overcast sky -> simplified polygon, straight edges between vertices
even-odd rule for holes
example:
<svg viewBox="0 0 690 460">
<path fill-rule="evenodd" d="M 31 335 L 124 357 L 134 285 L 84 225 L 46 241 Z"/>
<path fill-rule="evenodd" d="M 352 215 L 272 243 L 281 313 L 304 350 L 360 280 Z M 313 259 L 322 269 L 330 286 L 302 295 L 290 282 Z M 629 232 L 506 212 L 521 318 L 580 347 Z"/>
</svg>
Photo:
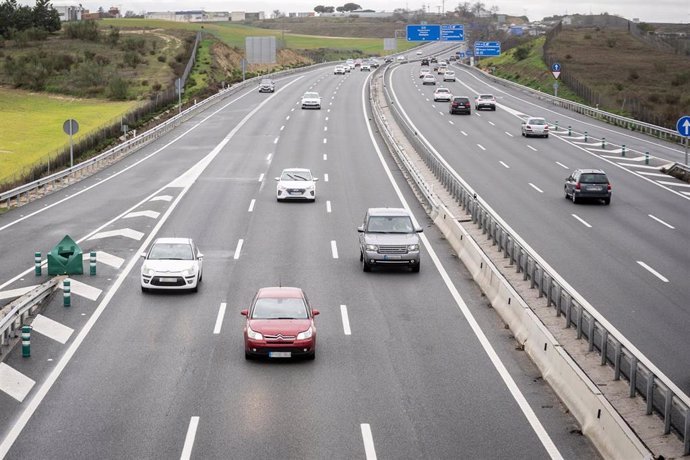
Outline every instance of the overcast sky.
<svg viewBox="0 0 690 460">
<path fill-rule="evenodd" d="M 487 0 L 483 2 L 487 9 L 494 5 L 498 7 L 498 12 L 515 16 L 527 15 L 531 21 L 556 14 L 592 13 L 597 14 L 605 12 L 618 15 L 628 19 L 638 18 L 642 21 L 651 22 L 663 22 L 686 23 L 690 22 L 690 2 L 685 0 L 521 0 Z M 53 4 L 82 4 L 85 8 L 96 10 L 100 5 L 106 9 L 111 6 L 118 6 L 123 11 L 131 10 L 136 12 L 199 9 L 223 11 L 264 11 L 268 17 L 273 10 L 279 10 L 284 12 L 313 11 L 315 5 L 340 6 L 351 0 L 337 2 L 322 0 L 256 0 L 252 1 L 202 0 L 53 0 Z M 364 8 L 379 11 L 391 11 L 397 8 L 420 9 L 424 5 L 433 12 L 437 12 L 445 4 L 446 11 L 454 9 L 461 2 L 448 0 L 366 0 L 359 1 L 353 0 Z M 472 5 L 477 0 L 468 2 Z"/>
</svg>

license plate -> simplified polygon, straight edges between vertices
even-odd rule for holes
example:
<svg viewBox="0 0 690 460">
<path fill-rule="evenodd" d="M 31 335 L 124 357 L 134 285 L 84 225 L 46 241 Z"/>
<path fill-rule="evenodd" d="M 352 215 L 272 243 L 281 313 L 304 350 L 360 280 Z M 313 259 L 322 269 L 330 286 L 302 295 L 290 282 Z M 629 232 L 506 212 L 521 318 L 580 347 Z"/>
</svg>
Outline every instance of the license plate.
<svg viewBox="0 0 690 460">
<path fill-rule="evenodd" d="M 603 190 L 603 187 L 599 186 L 594 186 L 590 187 L 590 190 L 595 191 L 599 191 Z"/>
<path fill-rule="evenodd" d="M 298 195 L 302 193 L 303 192 L 297 191 L 290 191 L 289 193 L 292 195 Z"/>
<path fill-rule="evenodd" d="M 167 283 L 173 283 L 177 282 L 177 279 L 175 278 L 160 278 L 160 282 Z"/>
<path fill-rule="evenodd" d="M 291 358 L 291 352 L 269 352 L 269 357 L 272 358 Z"/>
</svg>

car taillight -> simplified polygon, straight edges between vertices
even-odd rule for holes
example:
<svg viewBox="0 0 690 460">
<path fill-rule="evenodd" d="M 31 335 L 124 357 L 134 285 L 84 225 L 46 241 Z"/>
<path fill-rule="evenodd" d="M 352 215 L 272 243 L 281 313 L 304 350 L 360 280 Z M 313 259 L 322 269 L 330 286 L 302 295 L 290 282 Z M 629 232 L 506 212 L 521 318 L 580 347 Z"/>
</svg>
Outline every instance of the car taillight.
<svg viewBox="0 0 690 460">
<path fill-rule="evenodd" d="M 581 188 L 581 186 L 579 182 L 577 182 L 575 186 L 576 191 L 577 190 L 580 190 Z"/>
<path fill-rule="evenodd" d="M 549 128 L 547 124 L 546 126 L 545 124 L 544 131 L 548 131 Z"/>
<path fill-rule="evenodd" d="M 612 188 L 610 183 L 607 183 L 607 189 L 609 192 L 613 189 Z"/>
</svg>

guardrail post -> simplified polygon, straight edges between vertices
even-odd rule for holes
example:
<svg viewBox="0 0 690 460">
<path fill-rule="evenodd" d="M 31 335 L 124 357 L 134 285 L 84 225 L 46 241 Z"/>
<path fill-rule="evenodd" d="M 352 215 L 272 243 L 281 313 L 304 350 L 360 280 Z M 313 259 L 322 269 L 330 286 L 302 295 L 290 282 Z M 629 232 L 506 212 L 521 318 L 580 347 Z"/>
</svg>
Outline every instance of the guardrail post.
<svg viewBox="0 0 690 460">
<path fill-rule="evenodd" d="M 562 313 L 562 288 L 558 283 L 556 286 L 557 299 L 556 303 L 557 317 L 560 317 Z"/>
<path fill-rule="evenodd" d="M 63 303 L 64 307 L 70 307 L 71 305 L 71 284 L 70 280 L 66 279 L 63 282 Z"/>
<path fill-rule="evenodd" d="M 684 435 L 684 451 L 683 455 L 687 455 L 690 454 L 690 411 L 687 407 L 685 411 Z"/>
<path fill-rule="evenodd" d="M 606 148 L 606 141 L 605 137 L 603 138 L 602 139 L 601 148 L 604 149 Z"/>
<path fill-rule="evenodd" d="M 570 328 L 571 324 L 572 312 L 572 300 L 569 295 L 566 295 L 566 309 L 565 313 L 566 313 L 565 317 L 566 321 L 566 328 Z"/>
<path fill-rule="evenodd" d="M 645 152 L 645 164 L 648 165 L 649 165 L 649 152 Z"/>
<path fill-rule="evenodd" d="M 616 345 L 614 361 L 614 380 L 620 380 L 621 369 L 622 347 L 621 343 L 618 341 L 616 341 Z"/>
<path fill-rule="evenodd" d="M 589 352 L 595 351 L 594 350 L 594 342 L 595 326 L 595 322 L 594 318 L 590 315 L 588 326 L 588 332 Z"/>
<path fill-rule="evenodd" d="M 671 415 L 672 409 L 672 403 L 673 393 L 671 389 L 667 387 L 666 391 L 664 405 L 664 434 L 666 435 L 670 433 L 671 429 L 672 413 Z"/>
<path fill-rule="evenodd" d="M 576 328 L 577 332 L 576 336 L 578 340 L 582 340 L 582 334 L 583 314 L 583 310 L 582 306 L 577 306 L 580 307 L 577 309 Z"/>
<path fill-rule="evenodd" d="M 602 366 L 606 365 L 607 361 L 608 336 L 608 330 L 604 328 L 602 331 L 601 352 L 601 364 Z"/>
<path fill-rule="evenodd" d="M 653 412 L 653 393 L 654 387 L 655 377 L 650 371 L 647 377 L 646 396 L 646 415 L 651 415 Z"/>
<path fill-rule="evenodd" d="M 638 360 L 634 355 L 631 359 L 630 372 L 630 393 L 629 395 L 631 399 L 636 396 L 636 384 L 637 378 Z"/>
<path fill-rule="evenodd" d="M 587 142 L 588 142 L 588 133 L 586 130 L 584 133 L 584 141 Z"/>
<path fill-rule="evenodd" d="M 41 263 L 41 252 L 35 252 L 35 260 L 34 258 L 35 264 L 35 276 L 41 276 L 42 272 Z"/>
<path fill-rule="evenodd" d="M 95 276 L 97 267 L 96 266 L 96 251 L 91 251 L 90 254 L 90 276 Z"/>
<path fill-rule="evenodd" d="M 28 325 L 24 325 L 22 328 L 22 332 L 21 336 L 22 342 L 22 357 L 30 357 L 30 335 L 31 327 Z"/>
<path fill-rule="evenodd" d="M 555 128 L 556 132 L 558 130 L 559 122 L 560 121 L 555 121 Z"/>
<path fill-rule="evenodd" d="M 622 152 L 621 152 L 623 157 L 627 156 L 626 155 L 626 147 L 624 143 L 622 146 Z"/>
<path fill-rule="evenodd" d="M 552 302 L 552 293 L 553 281 L 550 275 L 547 278 L 547 290 L 546 288 L 547 296 L 547 307 L 550 307 Z"/>
</svg>

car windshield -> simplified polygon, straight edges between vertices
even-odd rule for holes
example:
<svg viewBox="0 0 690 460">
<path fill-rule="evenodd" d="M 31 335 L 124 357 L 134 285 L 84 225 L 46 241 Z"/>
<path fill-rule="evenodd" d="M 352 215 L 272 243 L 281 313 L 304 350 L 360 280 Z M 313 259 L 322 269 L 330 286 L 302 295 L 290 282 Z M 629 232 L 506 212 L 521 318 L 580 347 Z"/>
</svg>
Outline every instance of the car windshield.
<svg viewBox="0 0 690 460">
<path fill-rule="evenodd" d="M 413 226 L 409 216 L 371 216 L 368 221 L 367 233 L 411 233 L 413 230 Z"/>
<path fill-rule="evenodd" d="M 312 92 L 306 92 L 303 97 L 306 98 L 319 98 L 319 97 L 318 93 Z"/>
<path fill-rule="evenodd" d="M 480 95 L 479 98 L 482 99 L 493 99 L 493 96 L 491 95 Z"/>
<path fill-rule="evenodd" d="M 307 319 L 308 317 L 306 306 L 302 298 L 260 298 L 256 300 L 252 313 L 251 319 Z"/>
<path fill-rule="evenodd" d="M 439 93 L 450 93 L 449 89 L 441 88 L 436 91 Z"/>
<path fill-rule="evenodd" d="M 528 124 L 535 125 L 545 125 L 546 123 L 544 119 L 540 119 L 536 118 L 538 119 L 530 119 L 528 123 Z"/>
<path fill-rule="evenodd" d="M 272 83 L 272 81 L 267 79 L 265 79 L 261 81 L 261 84 L 267 85 L 271 85 Z"/>
<path fill-rule="evenodd" d="M 282 181 L 311 181 L 313 176 L 307 171 L 291 171 L 289 172 L 283 172 L 280 179 Z"/>
<path fill-rule="evenodd" d="M 152 247 L 148 256 L 148 260 L 192 260 L 193 258 L 192 248 L 189 244 L 181 243 L 157 243 Z"/>
<path fill-rule="evenodd" d="M 604 184 L 608 183 L 607 177 L 602 174 L 596 174 L 582 174 L 580 178 L 581 183 Z"/>
</svg>

